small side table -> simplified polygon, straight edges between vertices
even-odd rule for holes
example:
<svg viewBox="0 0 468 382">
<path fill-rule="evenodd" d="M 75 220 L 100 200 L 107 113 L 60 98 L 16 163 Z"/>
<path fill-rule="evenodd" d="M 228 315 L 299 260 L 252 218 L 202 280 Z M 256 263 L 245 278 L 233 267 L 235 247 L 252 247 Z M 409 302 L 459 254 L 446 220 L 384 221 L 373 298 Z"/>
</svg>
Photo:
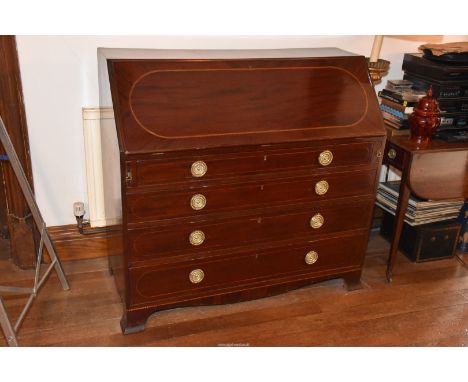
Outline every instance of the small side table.
<svg viewBox="0 0 468 382">
<path fill-rule="evenodd" d="M 395 218 L 393 234 L 387 267 L 387 281 L 392 282 L 393 269 L 398 250 L 400 238 L 404 222 L 404 218 L 408 205 L 411 192 L 420 198 L 433 200 L 456 199 L 468 199 L 468 143 L 449 143 L 439 140 L 434 140 L 423 146 L 419 146 L 407 137 L 395 136 L 387 140 L 383 161 L 385 165 L 394 167 L 402 172 L 402 176 Z"/>
</svg>

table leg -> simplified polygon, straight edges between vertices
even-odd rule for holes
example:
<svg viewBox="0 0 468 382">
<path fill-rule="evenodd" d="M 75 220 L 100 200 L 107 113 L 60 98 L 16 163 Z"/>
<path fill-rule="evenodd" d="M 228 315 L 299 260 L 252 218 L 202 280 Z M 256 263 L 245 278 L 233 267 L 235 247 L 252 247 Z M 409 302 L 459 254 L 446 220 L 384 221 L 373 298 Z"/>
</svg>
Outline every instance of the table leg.
<svg viewBox="0 0 468 382">
<path fill-rule="evenodd" d="M 399 246 L 400 238 L 404 223 L 405 214 L 407 209 L 410 195 L 410 189 L 407 184 L 405 174 L 403 174 L 400 186 L 399 195 L 393 228 L 393 232 L 390 251 L 387 265 L 387 269 L 386 274 L 388 282 L 392 282 L 393 269 L 397 254 Z"/>
</svg>

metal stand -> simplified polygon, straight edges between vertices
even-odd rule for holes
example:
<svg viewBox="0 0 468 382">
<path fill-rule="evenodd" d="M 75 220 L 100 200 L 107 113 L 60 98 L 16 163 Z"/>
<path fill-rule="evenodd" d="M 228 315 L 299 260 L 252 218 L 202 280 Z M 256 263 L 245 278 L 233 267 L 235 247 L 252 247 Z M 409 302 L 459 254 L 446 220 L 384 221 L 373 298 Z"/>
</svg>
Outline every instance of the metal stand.
<svg viewBox="0 0 468 382">
<path fill-rule="evenodd" d="M 41 238 L 37 258 L 34 282 L 33 288 L 28 288 L 5 286 L 0 286 L 0 293 L 29 294 L 29 298 L 17 320 L 16 324 L 13 327 L 0 296 L 0 325 L 10 346 L 18 346 L 16 334 L 39 290 L 47 279 L 54 267 L 63 289 L 68 290 L 69 286 L 65 275 L 41 214 L 34 197 L 33 193 L 11 141 L 9 137 L 2 119 L 0 118 L 0 140 L 4 148 L 8 158 L 17 178 L 36 224 L 41 231 Z M 47 250 L 51 260 L 51 264 L 47 268 L 44 274 L 40 278 L 40 272 L 44 246 Z"/>
</svg>

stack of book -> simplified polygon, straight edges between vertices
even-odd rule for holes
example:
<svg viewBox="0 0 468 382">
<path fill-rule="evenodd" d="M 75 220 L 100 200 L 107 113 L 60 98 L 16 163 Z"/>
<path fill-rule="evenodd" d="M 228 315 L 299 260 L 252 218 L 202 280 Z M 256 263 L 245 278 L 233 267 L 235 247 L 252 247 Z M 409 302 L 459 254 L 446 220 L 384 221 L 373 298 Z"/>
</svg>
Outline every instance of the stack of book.
<svg viewBox="0 0 468 382">
<path fill-rule="evenodd" d="M 464 204 L 464 200 L 451 200 L 437 201 L 423 200 L 411 195 L 405 217 L 405 221 L 412 226 L 414 226 L 457 218 L 461 208 Z M 393 215 L 395 214 L 399 192 L 400 181 L 387 181 L 389 182 L 380 183 L 378 189 L 376 203 L 379 207 Z"/>
<path fill-rule="evenodd" d="M 421 91 L 413 89 L 413 82 L 406 80 L 389 80 L 385 88 L 381 90 L 378 94 L 381 100 L 380 108 L 386 125 L 395 129 L 409 129 L 408 118 L 419 99 L 425 95 L 425 93 Z"/>
<path fill-rule="evenodd" d="M 437 137 L 450 141 L 467 141 L 468 129 L 468 62 L 459 60 L 455 55 L 450 55 L 434 56 L 425 54 L 405 54 L 402 67 L 404 71 L 404 78 L 408 80 L 414 84 L 414 88 L 425 91 L 430 86 L 432 86 L 434 96 L 438 100 L 441 112 L 441 123 L 440 127 L 436 133 Z"/>
</svg>

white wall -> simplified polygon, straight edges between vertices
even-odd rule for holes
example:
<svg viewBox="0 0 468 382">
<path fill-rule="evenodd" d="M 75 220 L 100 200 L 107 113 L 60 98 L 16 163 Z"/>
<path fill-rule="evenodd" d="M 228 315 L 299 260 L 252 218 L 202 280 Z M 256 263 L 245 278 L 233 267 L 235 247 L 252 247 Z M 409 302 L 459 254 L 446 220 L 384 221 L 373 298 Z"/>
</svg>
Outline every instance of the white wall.
<svg viewBox="0 0 468 382">
<path fill-rule="evenodd" d="M 238 49 L 302 47 L 336 47 L 368 56 L 372 46 L 373 36 L 327 36 L 305 37 L 165 37 L 143 36 L 18 36 L 17 41 L 30 143 L 35 191 L 38 204 L 46 221 L 49 226 L 75 223 L 71 205 L 76 201 L 84 201 L 87 205 L 85 165 L 82 120 L 82 107 L 99 106 L 97 59 L 96 49 L 100 47 L 180 49 Z M 391 61 L 391 70 L 382 83 L 375 88 L 380 89 L 388 78 L 402 78 L 401 65 L 404 52 L 415 52 L 420 44 L 426 42 L 468 41 L 468 36 L 431 36 L 410 38 L 385 37 L 380 57 Z"/>
</svg>

